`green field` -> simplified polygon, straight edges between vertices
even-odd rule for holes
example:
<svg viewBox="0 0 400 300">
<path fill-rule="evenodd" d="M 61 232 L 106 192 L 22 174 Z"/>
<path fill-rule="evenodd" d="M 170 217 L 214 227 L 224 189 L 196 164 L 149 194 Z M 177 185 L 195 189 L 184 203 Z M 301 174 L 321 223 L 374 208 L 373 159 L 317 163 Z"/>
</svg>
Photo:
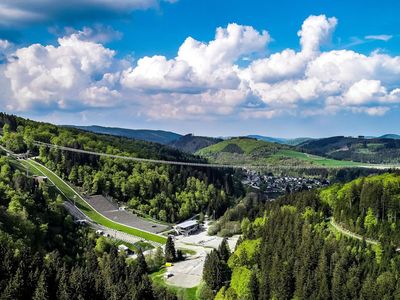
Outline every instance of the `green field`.
<svg viewBox="0 0 400 300">
<path fill-rule="evenodd" d="M 272 156 L 276 157 L 280 157 L 284 158 L 285 157 L 292 158 L 304 161 L 313 164 L 317 166 L 334 167 L 349 167 L 364 166 L 367 164 L 358 162 L 346 161 L 336 160 L 309 154 L 292 150 L 280 150 L 280 151 Z"/>
<path fill-rule="evenodd" d="M 150 273 L 150 277 L 154 283 L 165 287 L 169 290 L 174 293 L 178 296 L 178 299 L 191 300 L 195 300 L 197 299 L 196 294 L 198 287 L 188 288 L 184 288 L 173 286 L 167 284 L 164 279 L 164 275 L 167 269 L 163 267 L 158 271 L 151 274 Z"/>
<path fill-rule="evenodd" d="M 70 186 L 57 176 L 38 163 L 32 160 L 29 160 L 24 163 L 29 164 L 30 168 L 33 168 L 37 170 L 52 181 L 63 194 L 67 198 L 72 202 L 76 201 L 75 202 L 77 207 L 86 215 L 94 221 L 106 227 L 123 232 L 151 241 L 163 244 L 165 244 L 166 240 L 164 237 L 147 232 L 127 226 L 117 223 L 116 223 L 105 217 L 96 211 L 84 201 L 82 197 Z"/>
</svg>

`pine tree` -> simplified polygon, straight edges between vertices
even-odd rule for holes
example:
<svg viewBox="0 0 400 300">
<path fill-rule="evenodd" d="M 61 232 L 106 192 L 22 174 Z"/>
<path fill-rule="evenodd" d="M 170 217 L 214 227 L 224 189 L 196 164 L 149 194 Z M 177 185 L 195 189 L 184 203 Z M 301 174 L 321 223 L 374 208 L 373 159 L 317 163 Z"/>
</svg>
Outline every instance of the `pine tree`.
<svg viewBox="0 0 400 300">
<path fill-rule="evenodd" d="M 13 277 L 9 281 L 4 291 L 0 294 L 0 299 L 23 299 L 23 293 L 24 281 L 21 268 L 18 268 L 17 271 Z"/>
<path fill-rule="evenodd" d="M 332 283 L 332 299 L 336 300 L 340 300 L 345 299 L 346 295 L 346 272 L 344 266 L 345 266 L 345 262 L 344 258 L 341 258 L 337 263 L 334 270 L 333 274 Z"/>
<path fill-rule="evenodd" d="M 220 259 L 226 262 L 227 262 L 231 254 L 230 251 L 228 243 L 226 238 L 224 238 L 219 246 L 218 251 L 218 252 Z"/>
<path fill-rule="evenodd" d="M 220 258 L 217 250 L 213 250 L 207 255 L 203 269 L 203 279 L 210 288 L 215 292 L 219 290 L 226 282 L 230 277 L 230 270 L 226 263 L 222 260 Z"/>
<path fill-rule="evenodd" d="M 165 262 L 165 259 L 164 254 L 161 247 L 157 247 L 156 251 L 154 255 L 154 263 L 157 267 L 161 267 Z"/>
<path fill-rule="evenodd" d="M 330 299 L 330 293 L 328 281 L 328 276 L 329 272 L 328 268 L 326 255 L 325 253 L 325 249 L 323 249 L 320 255 L 318 264 L 316 278 L 317 276 L 317 289 L 318 287 L 317 295 L 317 299 L 323 300 L 328 299 Z"/>
<path fill-rule="evenodd" d="M 249 300 L 256 300 L 260 298 L 258 298 L 259 290 L 259 285 L 256 271 L 253 271 L 251 275 L 250 280 L 248 285 L 249 293 Z"/>
<path fill-rule="evenodd" d="M 35 289 L 32 300 L 45 300 L 49 299 L 48 293 L 48 289 L 46 276 L 45 271 L 42 271 L 38 280 L 36 289 Z"/>
<path fill-rule="evenodd" d="M 167 262 L 172 262 L 176 261 L 176 252 L 174 242 L 171 236 L 168 236 L 168 238 L 165 247 L 165 258 Z"/>
<path fill-rule="evenodd" d="M 137 260 L 138 272 L 141 274 L 146 274 L 148 270 L 148 267 L 144 256 L 142 251 L 139 249 L 137 256 Z"/>
<path fill-rule="evenodd" d="M 67 272 L 65 264 L 61 270 L 60 268 L 60 274 L 61 272 L 60 278 L 58 284 L 57 294 L 57 298 L 61 300 L 69 300 L 71 297 L 69 290 L 68 277 Z"/>
</svg>

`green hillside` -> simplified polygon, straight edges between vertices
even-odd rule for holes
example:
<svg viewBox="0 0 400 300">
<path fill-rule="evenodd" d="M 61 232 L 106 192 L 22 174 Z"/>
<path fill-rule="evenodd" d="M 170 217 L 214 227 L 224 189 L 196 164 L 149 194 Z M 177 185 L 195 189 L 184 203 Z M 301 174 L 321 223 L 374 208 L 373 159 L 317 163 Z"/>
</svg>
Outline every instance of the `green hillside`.
<svg viewBox="0 0 400 300">
<path fill-rule="evenodd" d="M 319 167 L 346 167 L 362 165 L 362 164 L 350 161 L 343 161 L 326 158 L 297 151 L 293 147 L 249 138 L 232 138 L 199 150 L 196 154 L 205 158 L 214 163 L 229 164 L 241 164 L 260 165 L 269 164 L 278 166 L 287 165 L 298 165 L 306 167 L 314 166 Z"/>
<path fill-rule="evenodd" d="M 334 159 L 341 160 L 356 161 L 364 163 L 379 164 L 400 164 L 400 139 L 380 138 L 350 137 L 336 136 L 336 137 L 332 137 L 315 140 L 307 141 L 297 146 L 298 150 Z"/>
<path fill-rule="evenodd" d="M 400 225 L 399 211 L 400 175 L 384 174 L 359 179 L 343 185 L 336 185 L 320 191 L 309 191 L 287 194 L 273 201 L 268 201 L 262 209 L 256 201 L 246 199 L 235 208 L 230 210 L 220 221 L 236 215 L 241 217 L 241 238 L 233 253 L 229 254 L 226 246 L 213 251 L 206 257 L 203 273 L 205 285 L 204 290 L 215 291 L 216 299 L 226 300 L 235 299 L 399 299 L 400 287 L 398 279 L 400 272 L 400 235 L 398 229 Z M 225 271 L 216 281 L 213 276 L 221 269 Z"/>
<path fill-rule="evenodd" d="M 222 214 L 228 205 L 235 189 L 229 177 L 229 171 L 221 171 L 217 169 L 203 170 L 189 167 L 185 168 L 169 165 L 142 163 L 114 158 L 107 158 L 91 155 L 67 151 L 35 145 L 32 141 L 37 141 L 67 147 L 105 153 L 110 153 L 139 158 L 180 161 L 185 162 L 206 162 L 197 157 L 160 144 L 109 135 L 90 133 L 72 128 L 60 127 L 50 124 L 36 122 L 14 116 L 0 113 L 0 127 L 4 129 L 0 144 L 11 151 L 18 153 L 29 151 L 34 156 L 38 158 L 40 162 L 54 172 L 65 181 L 81 189 L 87 195 L 105 194 L 145 216 L 149 215 L 163 222 L 177 222 L 188 218 L 202 211 L 208 214 L 212 212 L 218 215 Z"/>
</svg>

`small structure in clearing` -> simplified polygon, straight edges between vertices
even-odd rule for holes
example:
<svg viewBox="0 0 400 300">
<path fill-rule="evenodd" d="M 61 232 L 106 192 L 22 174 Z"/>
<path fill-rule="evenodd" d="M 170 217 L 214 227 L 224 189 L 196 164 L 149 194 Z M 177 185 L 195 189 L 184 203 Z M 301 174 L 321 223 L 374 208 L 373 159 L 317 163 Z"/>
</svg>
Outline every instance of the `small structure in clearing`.
<svg viewBox="0 0 400 300">
<path fill-rule="evenodd" d="M 197 220 L 188 220 L 174 226 L 174 230 L 179 234 L 185 235 L 185 236 L 189 235 L 194 232 L 195 232 L 199 229 L 199 225 Z"/>
<path fill-rule="evenodd" d="M 118 247 L 118 252 L 121 253 L 121 252 L 129 254 L 130 253 L 130 249 L 125 245 L 124 244 L 120 244 Z"/>
</svg>

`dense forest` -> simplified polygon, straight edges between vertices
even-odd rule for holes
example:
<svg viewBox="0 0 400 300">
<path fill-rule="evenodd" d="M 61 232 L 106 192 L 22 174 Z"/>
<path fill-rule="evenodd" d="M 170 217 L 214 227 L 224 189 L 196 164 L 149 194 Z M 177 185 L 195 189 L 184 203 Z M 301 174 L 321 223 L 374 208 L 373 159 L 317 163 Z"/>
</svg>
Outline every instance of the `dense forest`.
<svg viewBox="0 0 400 300">
<path fill-rule="evenodd" d="M 243 231 L 243 236 L 230 257 L 226 258 L 226 250 L 222 249 L 215 251 L 207 257 L 203 274 L 204 284 L 199 293 L 201 299 L 267 299 L 398 299 L 400 295 L 400 254 L 395 251 L 395 246 L 385 238 L 388 233 L 381 230 L 382 240 L 380 244 L 374 245 L 342 235 L 331 226 L 328 219 L 336 208 L 323 199 L 327 191 L 322 192 L 323 196 L 316 190 L 285 195 L 274 202 L 265 203 L 264 215 L 258 215 L 253 222 L 248 222 Z M 369 182 L 398 182 L 399 177 L 394 175 L 380 175 L 351 183 L 361 187 Z M 391 188 L 386 190 L 386 196 L 398 203 L 398 190 Z M 343 204 L 340 210 L 349 213 L 340 215 L 344 219 L 358 213 Z M 371 201 L 376 194 L 371 194 L 370 203 L 364 204 L 368 207 L 381 201 Z M 382 218 L 381 214 L 374 210 L 374 218 Z M 210 280 L 209 274 L 216 274 L 214 280 Z M 387 211 L 386 216 L 392 214 Z"/>
<path fill-rule="evenodd" d="M 163 221 L 174 222 L 185 219 L 201 211 L 210 215 L 218 216 L 222 215 L 234 197 L 242 193 L 241 184 L 236 180 L 232 171 L 211 169 L 149 164 L 97 156 L 46 148 L 44 145 L 39 148 L 32 141 L 51 143 L 57 145 L 106 153 L 145 158 L 186 161 L 204 162 L 198 157 L 167 147 L 153 143 L 112 136 L 89 133 L 75 129 L 58 127 L 50 124 L 34 122 L 13 116 L 0 114 L 0 123 L 3 127 L 2 143 L 9 149 L 16 152 L 24 152 L 28 150 L 38 154 L 39 158 L 44 164 L 75 185 L 83 188 L 86 193 L 93 194 L 103 194 L 125 203 L 130 207 L 142 213 L 159 219 Z"/>
<path fill-rule="evenodd" d="M 0 299 L 41 299 L 175 299 L 167 291 L 159 287 L 153 287 L 147 273 L 147 267 L 143 257 L 127 264 L 125 254 L 118 254 L 116 247 L 111 244 L 105 247 L 101 243 L 103 238 L 97 239 L 95 235 L 85 228 L 77 226 L 63 208 L 61 197 L 56 195 L 46 183 L 39 183 L 33 178 L 25 176 L 23 170 L 19 170 L 16 162 L 11 162 L 7 157 L 0 157 Z"/>
<path fill-rule="evenodd" d="M 400 234 L 399 230 L 400 224 L 400 176 L 395 174 L 384 174 L 377 176 L 363 177 L 343 185 L 335 185 L 321 192 L 321 199 L 328 204 L 332 209 L 334 219 L 343 225 L 348 229 L 364 236 L 397 246 L 400 246 Z"/>
</svg>

